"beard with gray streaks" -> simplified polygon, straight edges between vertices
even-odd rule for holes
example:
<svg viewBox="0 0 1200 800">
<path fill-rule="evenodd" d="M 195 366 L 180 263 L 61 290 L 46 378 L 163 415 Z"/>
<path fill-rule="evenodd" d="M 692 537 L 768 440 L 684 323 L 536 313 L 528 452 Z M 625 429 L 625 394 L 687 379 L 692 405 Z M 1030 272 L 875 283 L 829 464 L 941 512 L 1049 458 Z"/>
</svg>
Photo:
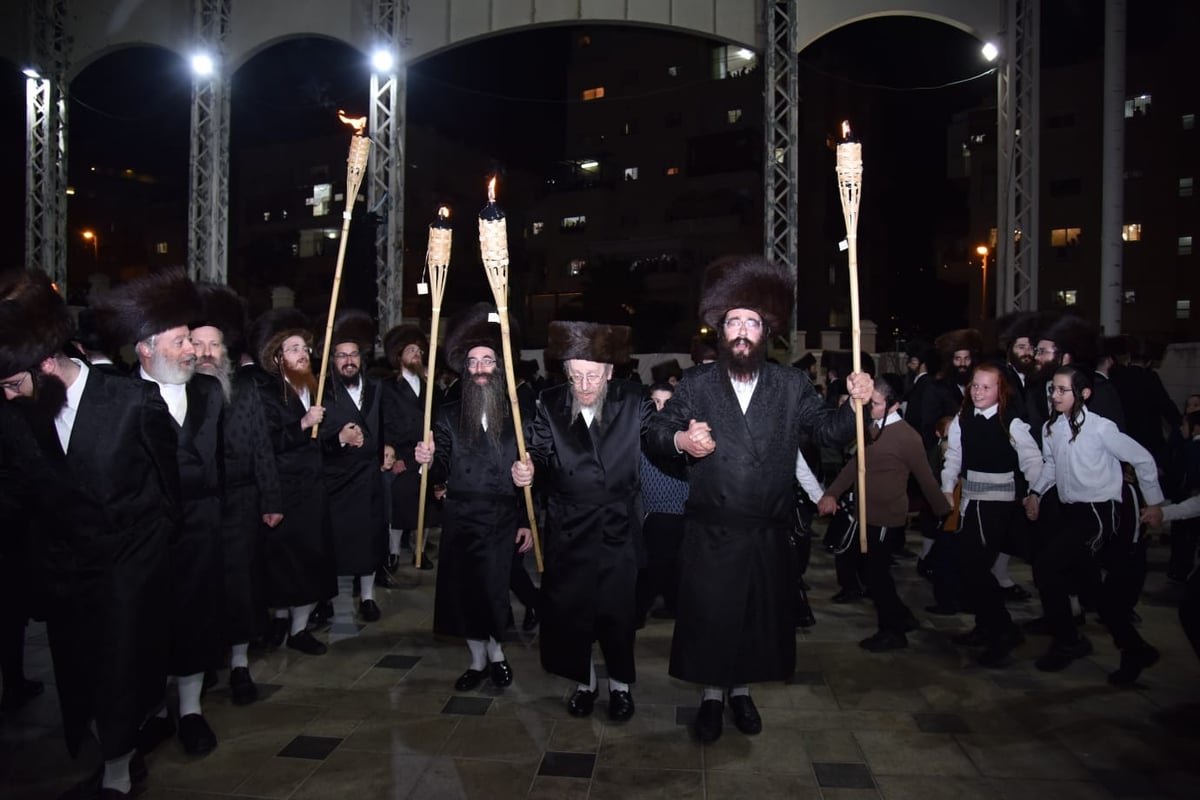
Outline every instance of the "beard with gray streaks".
<svg viewBox="0 0 1200 800">
<path fill-rule="evenodd" d="M 462 381 L 461 410 L 461 420 L 467 427 L 467 440 L 473 444 L 485 438 L 494 446 L 498 446 L 504 425 L 511 412 L 506 393 L 506 380 L 503 372 L 498 368 L 491 373 L 465 374 L 466 378 Z M 483 430 L 481 422 L 485 417 L 488 422 L 487 431 Z"/>
<path fill-rule="evenodd" d="M 222 350 L 220 357 L 198 355 L 195 368 L 197 372 L 216 378 L 220 384 L 226 404 L 231 401 L 233 366 L 226 352 Z"/>
<path fill-rule="evenodd" d="M 608 385 L 608 381 L 602 381 L 596 392 L 595 400 L 589 405 L 584 405 L 580 403 L 574 386 L 570 388 L 572 398 L 571 417 L 572 423 L 580 416 L 582 409 L 587 408 L 593 415 L 593 420 L 597 423 L 602 420 L 602 413 L 606 398 Z"/>
</svg>

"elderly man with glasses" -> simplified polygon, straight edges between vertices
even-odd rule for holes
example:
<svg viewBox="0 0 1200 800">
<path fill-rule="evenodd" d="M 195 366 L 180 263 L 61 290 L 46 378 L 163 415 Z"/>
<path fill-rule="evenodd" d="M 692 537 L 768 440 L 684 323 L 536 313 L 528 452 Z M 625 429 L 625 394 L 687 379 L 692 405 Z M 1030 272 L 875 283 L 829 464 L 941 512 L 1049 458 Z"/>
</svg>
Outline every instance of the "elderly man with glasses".
<svg viewBox="0 0 1200 800">
<path fill-rule="evenodd" d="M 540 650 L 543 669 L 578 683 L 566 706 L 572 716 L 588 716 L 593 710 L 599 684 L 591 647 L 598 642 L 606 664 L 609 688 L 608 718 L 616 722 L 628 720 L 635 712 L 630 686 L 635 681 L 636 584 L 639 567 L 645 563 L 640 492 L 640 440 L 654 408 L 635 383 L 612 380 L 613 366 L 628 360 L 632 333 L 628 327 L 575 321 L 550 323 L 546 360 L 562 361 L 568 382 L 544 391 L 528 439 L 529 461 L 512 464 L 512 477 L 517 486 L 529 486 L 537 471 L 548 499 L 541 615 Z"/>
</svg>

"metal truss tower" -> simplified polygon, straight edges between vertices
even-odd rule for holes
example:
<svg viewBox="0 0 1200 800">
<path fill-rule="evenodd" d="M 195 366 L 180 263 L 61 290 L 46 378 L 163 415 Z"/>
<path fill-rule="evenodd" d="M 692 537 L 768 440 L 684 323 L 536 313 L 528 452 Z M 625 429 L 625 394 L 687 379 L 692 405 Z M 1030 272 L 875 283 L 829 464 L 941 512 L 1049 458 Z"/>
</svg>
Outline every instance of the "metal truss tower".
<svg viewBox="0 0 1200 800">
<path fill-rule="evenodd" d="M 28 266 L 42 270 L 56 283 L 62 296 L 66 297 L 67 150 L 66 63 L 66 0 L 36 0 L 31 6 L 31 62 L 26 73 L 26 220 L 25 256 Z"/>
<path fill-rule="evenodd" d="M 188 272 L 191 279 L 227 283 L 228 261 L 229 141 L 230 125 L 230 81 L 225 60 L 225 48 L 230 28 L 231 0 L 193 0 L 193 41 L 197 52 L 211 59 L 211 71 L 204 75 L 193 62 L 191 124 Z"/>
<path fill-rule="evenodd" d="M 1038 49 L 1038 30 L 1040 15 L 1040 0 L 1003 0 L 1004 60 L 998 74 L 998 149 L 997 212 L 998 220 L 996 250 L 997 283 L 996 314 L 1034 310 L 1038 307 L 1039 203 L 1039 168 L 1038 145 L 1040 126 L 1039 101 L 1040 60 Z"/>
<path fill-rule="evenodd" d="M 385 75 L 373 70 L 371 78 L 368 132 L 374 141 L 368 168 L 367 200 L 369 209 L 377 214 L 378 224 L 375 230 L 375 251 L 378 297 L 378 317 L 381 334 L 399 323 L 403 317 L 404 169 L 407 69 L 406 65 L 408 0 L 372 0 L 372 21 L 376 47 L 389 53 L 393 58 L 394 69 Z"/>
<path fill-rule="evenodd" d="M 769 0 L 765 5 L 766 20 L 764 128 L 765 132 L 764 175 L 764 254 L 768 259 L 797 269 L 798 173 L 798 119 L 797 0 Z M 793 307 L 798 321 L 797 296 L 793 296 Z"/>
</svg>

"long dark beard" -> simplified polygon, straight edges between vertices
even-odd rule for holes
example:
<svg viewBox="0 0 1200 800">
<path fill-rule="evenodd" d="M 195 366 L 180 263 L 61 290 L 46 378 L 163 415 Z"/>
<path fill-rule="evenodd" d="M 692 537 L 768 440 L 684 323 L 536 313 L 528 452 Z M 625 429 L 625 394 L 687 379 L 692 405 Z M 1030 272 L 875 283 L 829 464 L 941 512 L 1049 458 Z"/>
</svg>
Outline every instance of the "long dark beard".
<svg viewBox="0 0 1200 800">
<path fill-rule="evenodd" d="M 350 389 L 359 386 L 361 379 L 361 371 L 356 373 L 352 376 L 348 377 L 338 372 L 338 377 L 344 387 Z"/>
<path fill-rule="evenodd" d="M 1037 364 L 1035 359 L 1031 356 L 1024 357 L 1010 356 L 1010 365 L 1018 372 L 1026 376 L 1027 378 L 1033 376 L 1037 370 Z"/>
<path fill-rule="evenodd" d="M 311 403 L 316 403 L 317 385 L 317 379 L 310 369 L 302 369 L 296 370 L 283 363 L 281 368 L 287 387 L 299 397 L 303 389 L 307 389 Z"/>
<path fill-rule="evenodd" d="M 589 407 L 593 414 L 593 422 L 598 423 L 602 421 L 604 406 L 607 394 L 608 382 L 604 381 L 597 392 L 596 401 Z M 584 407 L 579 402 L 572 390 L 572 414 L 571 412 L 572 424 L 579 415 Z"/>
<path fill-rule="evenodd" d="M 488 383 L 481 385 L 475 382 L 475 377 L 468 374 L 467 379 L 462 382 L 461 407 L 461 423 L 465 428 L 467 442 L 474 444 L 485 438 L 495 447 L 499 444 L 502 431 L 511 411 L 506 394 L 506 381 L 503 373 L 498 370 L 489 375 Z M 485 416 L 488 422 L 487 431 L 483 430 L 481 421 Z"/>
<path fill-rule="evenodd" d="M 53 375 L 46 375 L 35 371 L 30 373 L 34 389 L 32 397 L 18 396 L 12 402 L 34 410 L 40 417 L 54 419 L 67 403 L 67 388 L 61 379 Z"/>
<path fill-rule="evenodd" d="M 761 338 L 756 344 L 743 337 L 732 341 L 722 337 L 718 341 L 718 361 L 727 373 L 736 381 L 743 382 L 751 380 L 756 376 L 765 360 L 766 350 L 766 338 Z M 750 345 L 750 350 L 744 355 L 736 354 L 733 350 L 733 345 L 740 340 Z"/>
<path fill-rule="evenodd" d="M 232 387 L 233 365 L 225 354 L 218 359 L 202 356 L 197 358 L 196 371 L 215 378 L 219 381 L 225 401 L 228 405 L 231 399 Z"/>
<path fill-rule="evenodd" d="M 958 386 L 965 386 L 968 384 L 972 371 L 972 367 L 954 367 L 954 379 Z"/>
</svg>

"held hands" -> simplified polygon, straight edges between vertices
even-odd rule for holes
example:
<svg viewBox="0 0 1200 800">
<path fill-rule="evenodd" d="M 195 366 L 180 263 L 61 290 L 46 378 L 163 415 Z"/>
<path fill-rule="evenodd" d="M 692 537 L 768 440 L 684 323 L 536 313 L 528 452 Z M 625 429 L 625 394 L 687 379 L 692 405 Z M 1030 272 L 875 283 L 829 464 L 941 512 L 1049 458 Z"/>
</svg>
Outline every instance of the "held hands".
<svg viewBox="0 0 1200 800">
<path fill-rule="evenodd" d="M 865 373 L 850 373 L 847 377 L 847 387 L 850 397 L 864 405 L 868 403 L 874 390 L 874 382 L 871 376 Z"/>
<path fill-rule="evenodd" d="M 717 446 L 711 435 L 711 427 L 706 423 L 691 419 L 687 431 L 678 431 L 674 436 L 675 446 L 680 450 L 696 458 L 702 458 L 712 453 Z"/>
<path fill-rule="evenodd" d="M 955 508 L 956 504 L 955 499 L 953 492 L 943 492 L 943 495 L 947 503 L 951 509 Z"/>
<path fill-rule="evenodd" d="M 364 435 L 361 429 L 353 422 L 348 422 L 341 430 L 338 435 L 339 442 L 346 446 L 358 448 L 363 446 L 364 440 Z"/>
<path fill-rule="evenodd" d="M 823 495 L 817 503 L 818 514 L 823 516 L 835 513 L 837 509 L 837 502 L 836 498 L 830 495 Z"/>
<path fill-rule="evenodd" d="M 283 521 L 283 515 L 279 513 L 268 513 L 262 515 L 261 518 L 265 525 L 270 528 L 275 528 Z"/>
<path fill-rule="evenodd" d="M 1029 495 L 1024 499 L 1023 504 L 1027 518 L 1031 521 L 1036 521 L 1038 517 L 1040 505 L 1039 497 L 1036 495 Z"/>
<path fill-rule="evenodd" d="M 523 553 L 528 552 L 532 546 L 532 533 L 530 528 L 524 527 L 518 529 L 515 540 L 518 546 L 518 552 Z"/>
<path fill-rule="evenodd" d="M 391 445 L 384 445 L 383 452 L 383 462 L 381 466 L 381 472 L 391 471 L 393 469 L 396 462 L 395 451 Z"/>
<path fill-rule="evenodd" d="M 431 463 L 436 449 L 431 437 L 428 439 L 417 443 L 414 449 L 414 457 L 418 464 L 427 465 Z"/>
<path fill-rule="evenodd" d="M 1141 511 L 1140 518 L 1141 523 L 1150 527 L 1157 528 L 1161 528 L 1163 523 L 1163 514 L 1161 506 L 1147 506 Z"/>
<path fill-rule="evenodd" d="M 301 430 L 309 430 L 322 422 L 325 412 L 324 406 L 312 405 L 301 419 Z"/>
<path fill-rule="evenodd" d="M 534 476 L 534 467 L 531 461 L 526 460 L 524 461 L 514 461 L 511 470 L 512 479 L 515 485 L 520 488 L 528 487 L 532 484 Z"/>
</svg>

